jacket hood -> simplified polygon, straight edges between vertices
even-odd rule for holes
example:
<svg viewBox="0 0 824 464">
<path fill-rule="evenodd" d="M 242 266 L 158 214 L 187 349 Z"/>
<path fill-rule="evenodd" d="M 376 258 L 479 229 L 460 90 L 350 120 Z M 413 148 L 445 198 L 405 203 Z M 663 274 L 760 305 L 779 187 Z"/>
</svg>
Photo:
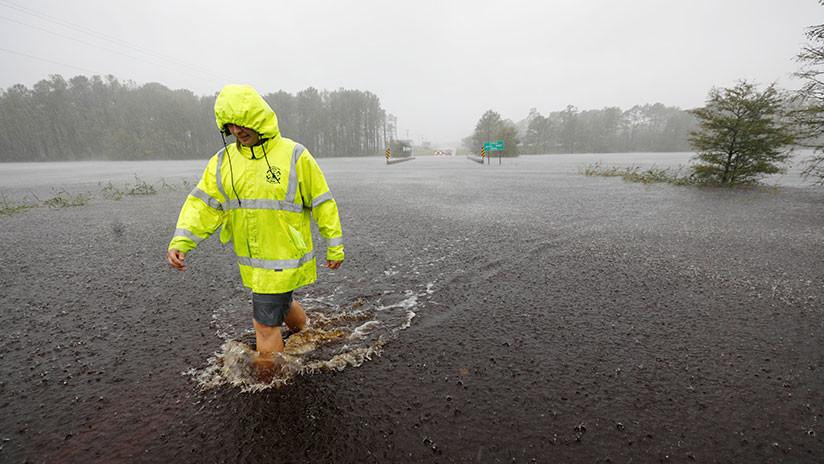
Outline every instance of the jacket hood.
<svg viewBox="0 0 824 464">
<path fill-rule="evenodd" d="M 216 123 L 220 131 L 229 123 L 252 129 L 259 133 L 263 139 L 275 139 L 279 134 L 276 114 L 268 104 L 258 93 L 255 89 L 248 85 L 227 85 L 220 92 L 216 98 L 214 108 Z"/>
</svg>

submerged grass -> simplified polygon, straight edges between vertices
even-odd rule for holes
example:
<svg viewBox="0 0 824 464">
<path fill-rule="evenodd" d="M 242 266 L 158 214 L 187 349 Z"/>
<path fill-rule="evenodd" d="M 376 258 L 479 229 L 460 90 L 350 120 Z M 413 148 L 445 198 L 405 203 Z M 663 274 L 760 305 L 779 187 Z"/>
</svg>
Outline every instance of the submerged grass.
<svg viewBox="0 0 824 464">
<path fill-rule="evenodd" d="M 3 194 L 0 198 L 0 216 L 7 216 L 22 212 L 37 206 L 36 204 L 10 202 Z"/>
<path fill-rule="evenodd" d="M 101 185 L 101 189 L 100 194 L 105 199 L 111 200 L 118 201 L 122 199 L 125 192 L 121 190 L 116 187 L 109 181 L 105 186 L 100 183 L 97 185 Z"/>
<path fill-rule="evenodd" d="M 772 192 L 776 192 L 781 189 L 776 185 L 766 185 L 758 181 L 731 184 L 722 184 L 711 178 L 699 177 L 689 168 L 682 166 L 675 168 L 662 168 L 655 166 L 643 169 L 639 166 L 622 167 L 618 166 L 604 166 L 600 161 L 579 168 L 579 172 L 584 175 L 590 176 L 620 177 L 625 181 L 645 184 L 660 183 L 666 183 L 674 185 L 720 188 L 751 189 Z"/>
<path fill-rule="evenodd" d="M 0 195 L 0 216 L 7 216 L 43 206 L 54 209 L 87 205 L 94 197 L 112 201 L 120 201 L 125 195 L 136 196 L 154 195 L 160 191 L 170 192 L 175 191 L 187 191 L 191 190 L 193 183 L 185 178 L 180 185 L 169 184 L 162 178 L 159 189 L 135 175 L 135 184 L 126 183 L 123 188 L 118 188 L 110 180 L 106 183 L 97 182 L 100 189 L 97 195 L 87 192 L 72 194 L 64 190 L 57 191 L 52 197 L 42 201 L 32 194 L 36 201 L 31 202 L 21 201 L 9 201 L 5 195 Z"/>
<path fill-rule="evenodd" d="M 135 174 L 135 185 L 126 184 L 126 194 L 135 196 L 140 195 L 152 195 L 157 193 L 157 191 L 153 185 L 141 179 Z"/>
<path fill-rule="evenodd" d="M 680 166 L 676 169 L 664 168 L 653 166 L 644 170 L 639 166 L 624 167 L 612 166 L 605 166 L 600 162 L 596 162 L 583 167 L 579 170 L 583 175 L 590 176 L 620 177 L 626 181 L 646 184 L 657 183 L 667 183 L 675 185 L 706 185 L 690 174 L 681 174 L 684 168 Z"/>
<path fill-rule="evenodd" d="M 84 193 L 79 193 L 74 195 L 70 194 L 64 190 L 61 190 L 53 197 L 43 201 L 42 204 L 50 208 L 61 208 L 83 206 L 87 204 L 91 198 L 91 195 Z"/>
</svg>

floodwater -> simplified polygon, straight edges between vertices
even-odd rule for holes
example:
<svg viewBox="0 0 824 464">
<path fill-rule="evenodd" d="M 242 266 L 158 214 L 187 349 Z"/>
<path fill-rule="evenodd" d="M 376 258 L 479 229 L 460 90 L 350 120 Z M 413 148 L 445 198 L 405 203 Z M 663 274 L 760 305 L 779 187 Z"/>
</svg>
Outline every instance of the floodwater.
<svg viewBox="0 0 824 464">
<path fill-rule="evenodd" d="M 26 193 L 36 192 L 40 196 L 62 189 L 70 192 L 91 191 L 99 190 L 100 184 L 111 182 L 118 187 L 144 181 L 157 185 L 166 182 L 171 185 L 177 185 L 180 181 L 198 179 L 205 166 L 205 160 L 175 160 L 171 161 L 98 161 L 26 163 L 0 163 L 0 192 L 4 191 L 14 198 L 24 197 Z M 695 153 L 682 152 L 665 153 L 636 153 L 549 155 L 526 155 L 516 159 L 508 159 L 508 163 L 561 172 L 575 173 L 584 166 L 598 162 L 606 166 L 630 167 L 635 166 L 646 168 L 653 166 L 671 168 L 687 167 Z M 810 150 L 801 150 L 794 155 L 785 173 L 766 177 L 765 183 L 772 185 L 793 186 L 801 187 L 811 183 L 801 178 L 802 161 L 811 155 Z M 353 164 L 349 159 L 320 159 L 319 164 L 333 168 Z M 425 163 L 430 159 L 443 159 L 422 157 L 421 162 Z M 496 157 L 491 162 L 500 163 Z"/>
<path fill-rule="evenodd" d="M 241 287 L 231 251 L 210 238 L 190 255 L 187 273 L 170 270 L 162 258 L 181 204 L 206 161 L 126 163 L 95 162 L 0 165 L 0 191 L 9 199 L 58 190 L 94 194 L 86 206 L 32 209 L 0 218 L 0 280 L 0 462 L 95 462 L 593 462 L 819 462 L 824 452 L 824 326 L 821 307 L 824 300 L 824 190 L 804 185 L 796 168 L 767 182 L 778 187 L 740 190 L 632 184 L 616 178 L 586 177 L 577 172 L 588 163 L 674 167 L 686 164 L 690 154 L 527 155 L 482 166 L 460 157 L 424 158 L 389 166 L 380 159 L 319 159 L 341 211 L 347 259 L 337 272 L 320 267 L 318 283 L 296 292 L 311 321 L 310 330 L 287 337 L 284 373 L 271 379 L 258 379 L 251 369 L 251 306 L 249 292 Z M 169 186 L 152 195 L 108 199 L 97 196 L 101 184 L 130 182 L 134 177 Z"/>
</svg>

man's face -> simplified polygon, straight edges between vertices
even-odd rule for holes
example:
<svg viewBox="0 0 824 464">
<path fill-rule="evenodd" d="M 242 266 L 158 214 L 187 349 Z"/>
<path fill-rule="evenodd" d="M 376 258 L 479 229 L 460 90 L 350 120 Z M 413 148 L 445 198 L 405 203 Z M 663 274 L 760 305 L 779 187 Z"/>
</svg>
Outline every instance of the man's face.
<svg viewBox="0 0 824 464">
<path fill-rule="evenodd" d="M 256 145 L 260 140 L 259 136 L 257 132 L 251 129 L 233 124 L 227 124 L 229 130 L 234 137 L 243 145 L 248 147 Z"/>
</svg>

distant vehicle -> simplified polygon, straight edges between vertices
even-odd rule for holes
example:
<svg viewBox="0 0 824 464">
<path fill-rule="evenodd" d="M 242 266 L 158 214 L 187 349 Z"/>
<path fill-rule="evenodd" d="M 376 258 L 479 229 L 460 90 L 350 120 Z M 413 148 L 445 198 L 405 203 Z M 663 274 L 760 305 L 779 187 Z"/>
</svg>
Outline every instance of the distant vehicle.
<svg viewBox="0 0 824 464">
<path fill-rule="evenodd" d="M 450 148 L 440 148 L 434 150 L 434 156 L 454 156 L 454 150 Z"/>
</svg>

